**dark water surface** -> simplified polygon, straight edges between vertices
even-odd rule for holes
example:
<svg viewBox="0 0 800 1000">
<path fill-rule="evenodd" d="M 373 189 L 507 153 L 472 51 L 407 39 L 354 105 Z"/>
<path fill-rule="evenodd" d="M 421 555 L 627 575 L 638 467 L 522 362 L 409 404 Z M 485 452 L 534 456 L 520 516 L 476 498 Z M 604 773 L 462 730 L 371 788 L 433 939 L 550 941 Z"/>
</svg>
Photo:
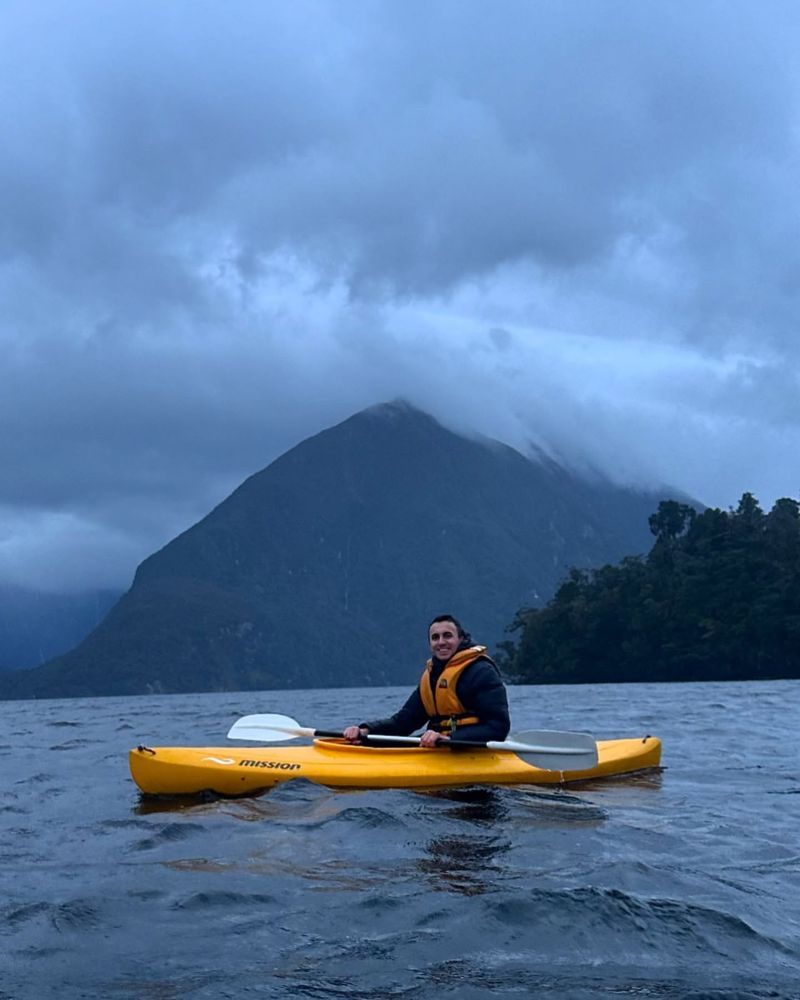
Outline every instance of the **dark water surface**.
<svg viewBox="0 0 800 1000">
<path fill-rule="evenodd" d="M 800 997 L 800 681 L 771 683 L 510 688 L 514 728 L 588 729 L 598 738 L 655 734 L 665 740 L 663 771 L 565 788 L 468 789 L 424 794 L 407 791 L 337 792 L 295 781 L 259 798 L 174 804 L 141 800 L 127 770 L 127 750 L 134 745 L 223 745 L 232 720 L 249 712 L 281 712 L 317 728 L 335 727 L 395 708 L 406 690 L 318 691 L 0 703 L 0 998 L 140 998 L 154 1000 L 260 997 L 499 997 L 733 1000 Z"/>
</svg>

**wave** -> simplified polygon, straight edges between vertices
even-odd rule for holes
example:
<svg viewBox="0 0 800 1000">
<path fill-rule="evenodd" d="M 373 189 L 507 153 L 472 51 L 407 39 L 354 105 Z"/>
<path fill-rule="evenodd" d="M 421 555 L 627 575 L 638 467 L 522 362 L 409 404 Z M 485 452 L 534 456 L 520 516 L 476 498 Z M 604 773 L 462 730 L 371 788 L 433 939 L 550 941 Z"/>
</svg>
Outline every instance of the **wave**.
<svg viewBox="0 0 800 1000">
<path fill-rule="evenodd" d="M 793 965 L 800 974 L 800 951 L 795 947 L 759 932 L 739 916 L 708 906 L 664 898 L 644 898 L 616 889 L 583 887 L 569 890 L 532 890 L 524 899 L 517 896 L 487 903 L 491 919 L 511 929 L 523 929 L 533 943 L 533 951 L 551 962 L 555 960 L 574 961 L 582 942 L 591 942 L 591 955 L 608 955 L 645 965 L 661 965 L 663 954 L 668 953 L 674 961 L 690 966 L 701 966 L 712 957 L 718 966 L 722 961 L 738 968 L 743 962 L 760 964 L 768 967 L 779 961 Z"/>
</svg>

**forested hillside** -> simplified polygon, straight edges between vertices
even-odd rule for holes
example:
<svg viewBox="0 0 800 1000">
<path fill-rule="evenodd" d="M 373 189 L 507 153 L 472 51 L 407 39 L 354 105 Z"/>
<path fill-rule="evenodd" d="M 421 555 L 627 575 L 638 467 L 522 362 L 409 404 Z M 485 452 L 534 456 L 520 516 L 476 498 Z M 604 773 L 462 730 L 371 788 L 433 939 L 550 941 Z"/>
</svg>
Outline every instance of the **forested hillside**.
<svg viewBox="0 0 800 1000">
<path fill-rule="evenodd" d="M 792 498 L 779 499 L 767 514 L 750 493 L 745 493 L 735 510 L 706 509 L 699 514 L 693 507 L 673 501 L 662 501 L 648 523 L 656 541 L 647 557 L 630 557 L 595 570 L 573 569 L 545 608 L 520 610 L 511 628 L 517 643 L 505 643 L 505 671 L 518 680 L 536 683 L 667 681 L 787 678 L 800 676 L 800 504 Z"/>
</svg>

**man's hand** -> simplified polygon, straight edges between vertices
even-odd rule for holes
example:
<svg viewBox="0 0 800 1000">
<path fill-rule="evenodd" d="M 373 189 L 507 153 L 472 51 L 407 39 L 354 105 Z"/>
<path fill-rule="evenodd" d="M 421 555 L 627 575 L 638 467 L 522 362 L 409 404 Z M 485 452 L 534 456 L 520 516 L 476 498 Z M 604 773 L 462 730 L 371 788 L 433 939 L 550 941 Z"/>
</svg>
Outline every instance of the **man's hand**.
<svg viewBox="0 0 800 1000">
<path fill-rule="evenodd" d="M 432 730 L 427 730 L 420 739 L 420 746 L 425 747 L 434 747 L 440 742 L 449 741 L 450 737 Z"/>
<path fill-rule="evenodd" d="M 343 735 L 346 740 L 351 743 L 357 743 L 361 742 L 362 738 L 368 734 L 369 730 L 365 727 L 361 727 L 353 725 L 343 729 Z"/>
</svg>

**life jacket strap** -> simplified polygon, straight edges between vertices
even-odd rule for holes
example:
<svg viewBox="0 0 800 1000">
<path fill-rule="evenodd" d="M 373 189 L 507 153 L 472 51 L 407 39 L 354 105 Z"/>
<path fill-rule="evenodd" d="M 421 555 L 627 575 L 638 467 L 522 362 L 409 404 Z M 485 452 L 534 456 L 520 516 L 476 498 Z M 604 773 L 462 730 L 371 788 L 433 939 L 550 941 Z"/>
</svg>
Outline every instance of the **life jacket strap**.
<svg viewBox="0 0 800 1000">
<path fill-rule="evenodd" d="M 476 716 L 463 713 L 435 717 L 430 720 L 429 726 L 439 732 L 443 733 L 447 732 L 454 733 L 459 726 L 479 724 L 480 719 Z"/>
</svg>

